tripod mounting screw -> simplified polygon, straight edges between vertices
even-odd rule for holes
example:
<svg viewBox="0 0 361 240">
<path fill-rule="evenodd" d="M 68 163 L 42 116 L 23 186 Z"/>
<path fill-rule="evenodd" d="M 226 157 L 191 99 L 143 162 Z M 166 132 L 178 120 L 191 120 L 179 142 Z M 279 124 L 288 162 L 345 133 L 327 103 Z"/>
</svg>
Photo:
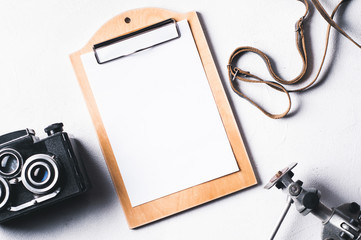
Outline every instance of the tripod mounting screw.
<svg viewBox="0 0 361 240">
<path fill-rule="evenodd" d="M 301 188 L 299 184 L 297 183 L 292 183 L 289 187 L 289 194 L 292 196 L 298 196 L 300 194 L 301 190 Z"/>
</svg>

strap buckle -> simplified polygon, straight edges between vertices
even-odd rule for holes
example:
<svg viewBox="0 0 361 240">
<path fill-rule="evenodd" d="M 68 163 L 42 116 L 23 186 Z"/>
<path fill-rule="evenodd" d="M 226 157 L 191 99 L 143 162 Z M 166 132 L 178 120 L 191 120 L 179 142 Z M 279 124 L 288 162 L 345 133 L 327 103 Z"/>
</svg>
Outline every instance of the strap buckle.
<svg viewBox="0 0 361 240">
<path fill-rule="evenodd" d="M 239 71 L 239 69 L 237 69 L 232 79 L 232 82 L 236 79 L 237 75 L 237 74 Z"/>
<path fill-rule="evenodd" d="M 305 16 L 302 17 L 296 22 L 295 27 L 295 32 L 298 32 L 302 30 L 303 26 L 303 22 L 305 18 Z"/>
<path fill-rule="evenodd" d="M 237 75 L 244 77 L 250 77 L 250 72 L 247 72 L 243 71 L 236 67 L 233 67 L 233 66 L 229 64 L 226 66 L 231 68 L 231 69 L 235 69 L 236 71 L 232 79 L 231 80 L 232 82 L 236 79 Z M 229 73 L 233 73 L 231 72 L 233 71 L 229 70 Z"/>
</svg>

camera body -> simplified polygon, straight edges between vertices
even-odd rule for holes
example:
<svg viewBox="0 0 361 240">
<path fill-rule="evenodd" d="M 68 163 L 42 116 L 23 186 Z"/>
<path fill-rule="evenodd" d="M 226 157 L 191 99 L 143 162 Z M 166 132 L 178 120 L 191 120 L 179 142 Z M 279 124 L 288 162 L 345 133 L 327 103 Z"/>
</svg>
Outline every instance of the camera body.
<svg viewBox="0 0 361 240">
<path fill-rule="evenodd" d="M 87 190 L 89 183 L 82 162 L 76 157 L 68 134 L 63 131 L 63 123 L 55 123 L 44 129 L 49 136 L 40 140 L 35 135 L 35 131 L 28 129 L 13 132 L 0 136 L 0 223 L 7 221 L 34 211 L 40 208 L 56 203 L 84 192 Z"/>
</svg>

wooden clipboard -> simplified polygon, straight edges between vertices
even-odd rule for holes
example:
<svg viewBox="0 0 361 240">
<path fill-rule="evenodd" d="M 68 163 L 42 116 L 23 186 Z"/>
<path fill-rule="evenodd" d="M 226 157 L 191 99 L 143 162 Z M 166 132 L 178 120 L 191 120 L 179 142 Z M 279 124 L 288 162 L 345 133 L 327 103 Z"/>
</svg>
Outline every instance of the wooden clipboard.
<svg viewBox="0 0 361 240">
<path fill-rule="evenodd" d="M 213 60 L 199 20 L 196 12 L 191 12 L 183 14 L 156 8 L 144 8 L 127 11 L 115 17 L 102 26 L 82 49 L 70 55 L 71 61 L 84 96 L 89 111 L 98 136 L 99 142 L 111 176 L 130 228 L 135 228 L 196 206 L 235 192 L 258 183 L 257 182 L 232 111 Z M 180 21 L 186 19 L 189 24 L 210 86 L 229 141 L 240 171 L 204 183 L 143 204 L 132 208 L 132 206 L 115 158 L 112 148 L 105 129 L 81 59 L 81 55 L 93 51 L 93 46 L 98 43 L 135 31 L 145 27 L 165 20 L 170 18 Z"/>
</svg>

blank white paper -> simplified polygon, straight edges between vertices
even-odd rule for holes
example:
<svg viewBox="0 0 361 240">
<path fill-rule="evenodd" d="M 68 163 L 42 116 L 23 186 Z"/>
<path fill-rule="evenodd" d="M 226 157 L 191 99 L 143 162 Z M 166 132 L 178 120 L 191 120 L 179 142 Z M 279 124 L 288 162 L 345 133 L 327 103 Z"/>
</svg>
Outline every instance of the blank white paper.
<svg viewBox="0 0 361 240">
<path fill-rule="evenodd" d="M 229 174 L 239 170 L 208 83 L 188 22 L 184 20 L 177 23 L 181 37 L 146 50 L 103 64 L 97 63 L 93 52 L 82 55 L 82 61 L 101 116 L 129 196 L 133 207 L 188 188 Z"/>
</svg>

